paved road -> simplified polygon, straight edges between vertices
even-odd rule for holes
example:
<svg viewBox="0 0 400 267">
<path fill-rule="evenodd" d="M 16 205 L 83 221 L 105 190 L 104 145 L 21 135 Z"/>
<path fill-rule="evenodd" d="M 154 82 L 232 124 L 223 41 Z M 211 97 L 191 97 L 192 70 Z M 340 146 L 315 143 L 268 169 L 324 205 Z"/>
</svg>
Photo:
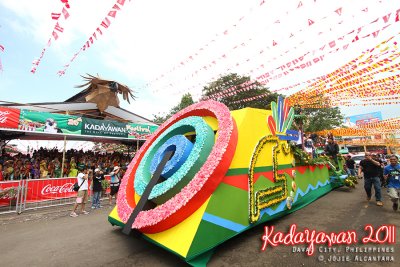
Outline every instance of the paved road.
<svg viewBox="0 0 400 267">
<path fill-rule="evenodd" d="M 20 215 L 0 215 L 0 266 L 152 266 L 188 266 L 175 256 L 143 240 L 124 236 L 118 227 L 112 227 L 107 221 L 107 215 L 111 208 L 105 207 L 86 216 L 71 218 L 65 208 L 61 208 L 31 212 Z M 359 184 L 357 188 L 352 190 L 345 188 L 338 189 L 321 198 L 303 209 L 268 224 L 274 225 L 277 231 L 287 232 L 291 224 L 296 223 L 300 231 L 306 227 L 320 231 L 333 232 L 352 230 L 357 230 L 359 238 L 366 235 L 363 229 L 366 224 L 378 225 L 389 224 L 400 226 L 400 212 L 394 213 L 387 198 L 384 207 L 377 207 L 374 202 L 366 203 L 362 185 Z M 317 252 L 314 256 L 308 257 L 303 253 L 294 253 L 292 247 L 281 246 L 273 248 L 269 247 L 264 252 L 260 250 L 262 244 L 263 226 L 258 226 L 230 240 L 219 247 L 211 259 L 208 266 L 321 266 L 340 265 L 328 261 L 329 256 L 349 256 L 352 261 L 356 255 L 362 256 L 374 254 L 358 253 L 345 253 L 345 247 L 336 246 L 342 251 L 338 254 Z M 384 253 L 394 257 L 395 262 L 390 263 L 370 262 L 349 262 L 344 265 L 365 266 L 399 266 L 400 260 L 400 230 L 397 230 L 397 244 L 389 246 L 394 248 L 394 253 Z M 324 261 L 318 262 L 320 256 L 324 256 Z"/>
</svg>

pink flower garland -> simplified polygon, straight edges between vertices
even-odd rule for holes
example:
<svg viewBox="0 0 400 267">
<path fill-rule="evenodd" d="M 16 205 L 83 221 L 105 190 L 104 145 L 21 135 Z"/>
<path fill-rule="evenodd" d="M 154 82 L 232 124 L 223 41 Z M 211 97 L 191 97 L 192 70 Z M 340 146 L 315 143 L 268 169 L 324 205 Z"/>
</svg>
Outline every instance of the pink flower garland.
<svg viewBox="0 0 400 267">
<path fill-rule="evenodd" d="M 212 116 L 217 118 L 218 122 L 218 129 L 219 133 L 214 146 L 207 160 L 187 186 L 182 189 L 179 193 L 165 203 L 150 210 L 140 212 L 135 221 L 132 227 L 148 233 L 153 233 L 165 230 L 173 226 L 183 220 L 196 210 L 211 195 L 222 179 L 228 169 L 236 147 L 237 139 L 237 128 L 228 108 L 221 103 L 212 100 L 197 103 L 177 113 L 163 124 L 157 130 L 140 149 L 131 163 L 128 168 L 127 173 L 122 181 L 117 201 L 118 206 L 118 214 L 124 223 L 128 220 L 135 206 L 131 206 L 128 202 L 127 197 L 127 190 L 135 190 L 127 187 L 128 183 L 132 185 L 134 177 L 133 173 L 138 166 L 144 154 L 150 146 L 166 129 L 179 120 L 191 116 Z M 206 195 L 199 197 L 200 192 Z M 199 204 L 198 201 L 204 201 Z M 213 180 L 209 180 L 210 176 Z M 223 164 L 220 164 L 223 159 Z"/>
</svg>

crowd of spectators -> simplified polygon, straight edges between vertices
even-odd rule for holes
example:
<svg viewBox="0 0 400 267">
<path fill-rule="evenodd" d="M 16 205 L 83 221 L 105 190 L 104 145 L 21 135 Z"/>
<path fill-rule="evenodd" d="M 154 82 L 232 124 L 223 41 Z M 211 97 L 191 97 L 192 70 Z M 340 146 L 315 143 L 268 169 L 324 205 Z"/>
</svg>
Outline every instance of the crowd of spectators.
<svg viewBox="0 0 400 267">
<path fill-rule="evenodd" d="M 78 166 L 94 170 L 97 168 L 101 169 L 105 174 L 109 174 L 115 166 L 119 166 L 122 170 L 126 169 L 132 157 L 127 155 L 116 152 L 112 153 L 96 153 L 91 151 L 75 150 L 73 149 L 66 151 L 65 156 L 64 166 L 62 170 L 62 162 L 63 154 L 57 149 L 47 149 L 42 147 L 38 150 L 36 150 L 31 154 L 24 155 L 20 153 L 13 156 L 7 154 L 0 156 L 0 181 L 5 180 L 35 179 L 44 178 L 77 177 L 78 171 Z"/>
</svg>

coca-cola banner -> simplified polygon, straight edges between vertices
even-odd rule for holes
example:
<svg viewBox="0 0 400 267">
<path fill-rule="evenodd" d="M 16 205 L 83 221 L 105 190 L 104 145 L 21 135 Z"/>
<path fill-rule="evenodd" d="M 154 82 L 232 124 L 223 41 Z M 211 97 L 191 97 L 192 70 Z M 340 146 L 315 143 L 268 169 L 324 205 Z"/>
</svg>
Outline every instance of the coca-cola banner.
<svg viewBox="0 0 400 267">
<path fill-rule="evenodd" d="M 19 109 L 15 109 L 3 107 L 0 107 L 0 128 L 18 128 L 19 121 L 20 115 L 20 111 Z"/>
<path fill-rule="evenodd" d="M 2 181 L 4 182 L 0 182 L 0 207 L 9 206 L 14 201 L 16 201 L 18 189 L 20 182 L 21 181 Z"/>
<path fill-rule="evenodd" d="M 28 202 L 33 202 L 46 200 L 67 198 L 76 196 L 78 194 L 73 190 L 73 186 L 77 179 L 75 178 L 64 178 L 58 179 L 57 177 L 52 179 L 45 179 L 27 180 L 28 184 L 26 200 Z"/>
</svg>

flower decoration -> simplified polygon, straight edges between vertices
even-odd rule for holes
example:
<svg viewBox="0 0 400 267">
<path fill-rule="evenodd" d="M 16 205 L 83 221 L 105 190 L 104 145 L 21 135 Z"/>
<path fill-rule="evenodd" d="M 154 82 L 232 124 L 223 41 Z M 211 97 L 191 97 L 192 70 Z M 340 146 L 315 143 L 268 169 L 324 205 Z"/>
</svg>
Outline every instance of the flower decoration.
<svg viewBox="0 0 400 267">
<path fill-rule="evenodd" d="M 164 143 L 157 151 L 154 156 L 151 162 L 150 170 L 151 174 L 153 174 L 167 151 L 171 151 L 174 152 L 172 158 L 168 161 L 163 170 L 161 174 L 164 178 L 168 178 L 185 162 L 191 151 L 194 145 L 183 135 L 176 135 L 171 138 Z"/>
<path fill-rule="evenodd" d="M 152 209 L 139 212 L 132 227 L 146 233 L 154 233 L 163 231 L 177 224 L 185 219 L 200 207 L 209 197 L 214 191 L 222 180 L 229 167 L 234 155 L 237 143 L 237 128 L 228 108 L 220 102 L 210 100 L 197 103 L 186 108 L 177 113 L 160 126 L 149 138 L 136 154 L 128 169 L 130 175 L 126 175 L 121 184 L 117 202 L 117 212 L 122 221 L 126 223 L 136 205 L 134 196 L 135 194 L 134 186 L 135 174 L 146 153 L 156 140 L 170 127 L 179 121 L 191 116 L 210 116 L 216 118 L 218 122 L 218 134 L 213 147 L 206 161 L 186 186 L 178 193 L 160 205 Z"/>
<path fill-rule="evenodd" d="M 281 150 L 287 155 L 290 151 L 290 147 L 285 145 L 280 146 L 278 137 L 270 135 L 262 138 L 259 141 L 252 156 L 248 173 L 249 181 L 249 208 L 250 212 L 249 219 L 250 223 L 254 223 L 257 222 L 260 216 L 260 211 L 265 208 L 272 206 L 286 199 L 287 195 L 287 182 L 285 174 L 278 174 L 278 168 L 277 155 Z M 275 144 L 272 148 L 273 166 L 272 164 L 273 172 L 273 177 L 274 181 L 277 185 L 269 188 L 260 190 L 255 193 L 254 184 L 254 171 L 257 159 L 263 148 L 267 144 Z"/>
<path fill-rule="evenodd" d="M 169 162 L 170 164 L 164 168 L 169 179 L 154 186 L 150 195 L 149 199 L 158 204 L 161 204 L 179 192 L 194 176 L 205 162 L 214 144 L 214 132 L 201 117 L 192 116 L 184 119 L 169 127 L 160 137 L 155 140 L 153 144 L 148 150 L 140 163 L 135 175 L 134 189 L 141 196 L 151 178 L 152 171 L 153 173 L 158 165 L 152 164 L 155 161 L 161 161 L 160 157 L 155 156 L 155 154 L 162 154 L 173 142 L 178 143 L 182 142 L 186 147 L 176 146 L 178 153 L 175 153 Z M 176 133 L 183 134 L 194 130 L 196 133 L 196 140 L 194 145 L 185 137 Z M 186 151 L 188 154 L 186 158 L 182 157 L 180 151 Z M 194 147 L 191 149 L 185 149 L 188 147 Z M 176 172 L 172 172 L 175 168 Z"/>
</svg>

